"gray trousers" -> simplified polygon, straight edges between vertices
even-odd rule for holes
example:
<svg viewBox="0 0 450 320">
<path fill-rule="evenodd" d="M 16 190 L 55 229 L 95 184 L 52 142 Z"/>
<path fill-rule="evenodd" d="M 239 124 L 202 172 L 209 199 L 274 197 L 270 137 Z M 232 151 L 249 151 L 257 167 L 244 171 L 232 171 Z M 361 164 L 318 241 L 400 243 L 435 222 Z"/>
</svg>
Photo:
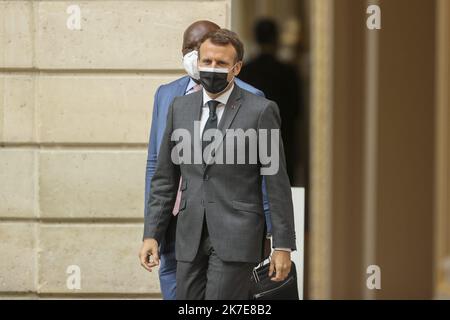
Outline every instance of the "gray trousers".
<svg viewBox="0 0 450 320">
<path fill-rule="evenodd" d="M 187 262 L 177 261 L 176 284 L 176 296 L 177 300 L 247 300 L 250 298 L 251 278 L 252 271 L 256 264 L 255 263 L 229 262 L 222 261 L 217 255 L 210 241 L 206 223 L 204 223 L 203 228 L 202 237 L 197 255 L 193 262 Z"/>
</svg>

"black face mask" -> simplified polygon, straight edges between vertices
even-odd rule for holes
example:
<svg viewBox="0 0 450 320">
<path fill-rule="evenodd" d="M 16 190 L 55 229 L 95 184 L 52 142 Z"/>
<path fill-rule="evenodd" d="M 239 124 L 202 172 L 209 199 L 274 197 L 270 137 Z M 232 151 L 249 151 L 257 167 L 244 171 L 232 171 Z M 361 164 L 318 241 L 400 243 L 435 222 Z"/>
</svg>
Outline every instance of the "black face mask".
<svg viewBox="0 0 450 320">
<path fill-rule="evenodd" d="M 217 94 L 225 90 L 229 84 L 229 81 L 227 80 L 228 74 L 228 69 L 208 68 L 201 68 L 200 66 L 199 70 L 200 78 L 200 82 L 206 91 L 213 94 Z"/>
</svg>

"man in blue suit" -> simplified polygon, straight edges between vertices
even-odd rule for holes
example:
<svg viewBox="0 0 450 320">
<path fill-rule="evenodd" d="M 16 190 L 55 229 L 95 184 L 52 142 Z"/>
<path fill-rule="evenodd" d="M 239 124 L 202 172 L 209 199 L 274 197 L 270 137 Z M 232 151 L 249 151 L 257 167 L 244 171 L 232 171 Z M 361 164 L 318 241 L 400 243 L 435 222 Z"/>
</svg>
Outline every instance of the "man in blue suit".
<svg viewBox="0 0 450 320">
<path fill-rule="evenodd" d="M 188 27 L 184 33 L 182 50 L 183 58 L 183 64 L 188 75 L 172 82 L 161 86 L 157 90 L 154 99 L 154 103 L 147 162 L 146 172 L 145 195 L 145 214 L 147 214 L 148 200 L 150 192 L 150 183 L 156 168 L 158 153 L 166 125 L 167 113 L 170 106 L 175 97 L 186 95 L 201 89 L 198 79 L 199 79 L 197 67 L 197 51 L 199 42 L 207 33 L 221 29 L 218 25 L 209 21 L 197 21 Z M 171 220 L 165 239 L 161 242 L 160 249 L 160 264 L 159 275 L 162 293 L 165 300 L 175 300 L 176 290 L 176 275 L 175 242 L 176 216 L 176 208 L 174 208 L 174 215 Z M 264 210 L 266 218 L 267 233 L 271 232 L 271 224 L 269 206 L 265 190 L 264 179 L 263 181 Z M 264 96 L 263 92 L 238 79 L 234 82 L 241 88 L 257 95 Z"/>
</svg>

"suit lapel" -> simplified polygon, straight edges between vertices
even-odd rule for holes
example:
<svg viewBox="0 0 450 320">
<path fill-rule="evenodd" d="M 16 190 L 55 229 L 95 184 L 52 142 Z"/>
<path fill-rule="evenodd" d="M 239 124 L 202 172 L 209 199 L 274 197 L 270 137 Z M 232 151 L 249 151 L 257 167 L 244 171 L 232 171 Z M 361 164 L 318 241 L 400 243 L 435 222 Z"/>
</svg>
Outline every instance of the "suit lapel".
<svg viewBox="0 0 450 320">
<path fill-rule="evenodd" d="M 202 90 L 194 93 L 190 94 L 191 99 L 189 105 L 185 106 L 188 108 L 189 112 L 188 116 L 186 120 L 187 121 L 186 126 L 190 132 L 192 148 L 192 155 L 195 157 L 201 157 L 201 150 L 200 131 L 195 131 L 195 124 L 197 123 L 198 130 L 200 130 L 200 121 L 202 108 L 203 96 Z M 201 163 L 201 158 L 199 160 Z"/>
<path fill-rule="evenodd" d="M 239 110 L 241 103 L 240 101 L 241 97 L 241 91 L 239 87 L 235 85 L 235 86 L 225 107 L 221 120 L 218 125 L 218 129 L 221 130 L 223 136 L 225 136 L 226 131 L 230 126 Z"/>
<path fill-rule="evenodd" d="M 222 140 L 219 145 L 217 149 L 221 148 L 224 138 L 225 140 L 226 130 L 230 127 L 238 112 L 240 108 L 241 104 L 241 90 L 235 83 L 233 91 L 230 96 L 226 105 L 221 119 L 218 125 L 218 130 L 220 130 L 222 134 Z M 205 170 L 211 165 L 212 164 L 207 164 Z M 209 158 L 207 163 L 210 163 Z"/>
</svg>

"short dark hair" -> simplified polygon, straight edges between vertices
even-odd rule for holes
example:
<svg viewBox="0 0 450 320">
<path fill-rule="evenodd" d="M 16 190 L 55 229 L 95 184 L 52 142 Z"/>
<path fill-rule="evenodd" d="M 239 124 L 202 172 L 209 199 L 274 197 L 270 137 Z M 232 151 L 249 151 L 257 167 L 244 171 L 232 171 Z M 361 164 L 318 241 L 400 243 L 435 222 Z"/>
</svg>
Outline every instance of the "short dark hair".
<svg viewBox="0 0 450 320">
<path fill-rule="evenodd" d="M 227 29 L 217 29 L 219 30 L 212 31 L 208 33 L 202 38 L 200 42 L 200 47 L 205 41 L 210 40 L 213 44 L 218 45 L 226 46 L 226 45 L 230 44 L 235 48 L 237 61 L 242 61 L 244 56 L 244 48 L 243 44 L 236 33 Z"/>
</svg>

